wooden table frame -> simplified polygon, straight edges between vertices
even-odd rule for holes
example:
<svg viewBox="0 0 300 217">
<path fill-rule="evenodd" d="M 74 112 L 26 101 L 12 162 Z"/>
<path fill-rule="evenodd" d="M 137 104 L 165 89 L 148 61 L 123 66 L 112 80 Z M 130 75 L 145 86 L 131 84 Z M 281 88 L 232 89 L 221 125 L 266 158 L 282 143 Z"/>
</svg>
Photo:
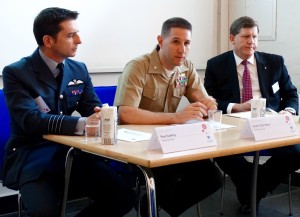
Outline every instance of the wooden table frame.
<svg viewBox="0 0 300 217">
<path fill-rule="evenodd" d="M 223 115 L 223 123 L 233 125 L 238 127 L 228 129 L 223 131 L 218 131 L 214 134 L 218 145 L 216 146 L 167 154 L 163 154 L 160 149 L 152 150 L 147 150 L 149 141 L 138 142 L 134 143 L 122 141 L 118 141 L 117 145 L 102 145 L 98 143 L 84 142 L 82 137 L 78 136 L 44 135 L 45 139 L 73 147 L 68 153 L 66 161 L 66 185 L 68 186 L 70 171 L 72 165 L 73 151 L 77 149 L 94 154 L 126 163 L 136 165 L 143 172 L 146 182 L 149 207 L 149 216 L 153 217 L 157 216 L 156 202 L 155 185 L 154 178 L 150 168 L 168 165 L 213 158 L 250 152 L 255 152 L 253 160 L 254 168 L 253 166 L 252 195 L 251 204 L 252 212 L 252 216 L 256 217 L 256 196 L 257 174 L 259 159 L 259 151 L 262 150 L 291 145 L 300 143 L 300 136 L 296 136 L 260 141 L 254 141 L 254 138 L 248 139 L 240 139 L 240 128 L 245 124 L 245 119 L 230 117 Z M 119 128 L 124 128 L 132 130 L 137 130 L 152 133 L 156 125 L 123 125 Z M 65 190 L 62 215 L 63 217 L 65 210 L 66 197 L 68 190 L 66 186 Z M 299 132 L 300 127 L 297 119 L 296 126 Z"/>
</svg>

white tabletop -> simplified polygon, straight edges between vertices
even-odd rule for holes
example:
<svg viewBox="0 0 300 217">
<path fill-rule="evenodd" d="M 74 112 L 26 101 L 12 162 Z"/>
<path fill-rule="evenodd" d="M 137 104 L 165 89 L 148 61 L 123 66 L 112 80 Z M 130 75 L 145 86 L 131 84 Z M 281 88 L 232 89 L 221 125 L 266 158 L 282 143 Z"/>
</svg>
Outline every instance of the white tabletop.
<svg viewBox="0 0 300 217">
<path fill-rule="evenodd" d="M 223 123 L 236 126 L 235 128 L 231 128 L 221 131 L 216 131 L 214 134 L 217 142 L 217 146 L 210 147 L 172 153 L 164 154 L 161 149 L 149 150 L 147 149 L 149 141 L 133 142 L 129 142 L 118 140 L 118 143 L 114 145 L 103 145 L 99 142 L 85 142 L 83 136 L 44 135 L 45 139 L 53 141 L 80 149 L 89 152 L 117 160 L 135 164 L 150 168 L 167 165 L 212 158 L 260 150 L 296 144 L 300 143 L 300 136 L 296 136 L 260 141 L 255 141 L 254 138 L 246 139 L 240 139 L 240 129 L 246 121 L 245 119 L 231 117 L 224 115 L 223 118 Z M 136 130 L 149 133 L 152 133 L 154 129 L 158 125 L 120 125 L 119 128 L 124 128 L 132 130 Z M 300 125 L 297 121 L 296 126 L 300 131 Z"/>
</svg>

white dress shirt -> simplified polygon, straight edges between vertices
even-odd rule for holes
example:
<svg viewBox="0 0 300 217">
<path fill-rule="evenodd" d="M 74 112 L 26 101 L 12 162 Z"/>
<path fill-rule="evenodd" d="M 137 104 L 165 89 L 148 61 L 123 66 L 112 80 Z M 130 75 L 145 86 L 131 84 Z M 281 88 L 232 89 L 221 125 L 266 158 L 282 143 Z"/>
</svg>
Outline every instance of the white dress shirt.
<svg viewBox="0 0 300 217">
<path fill-rule="evenodd" d="M 257 70 L 256 61 L 254 55 L 252 55 L 248 60 L 247 58 L 248 64 L 249 65 L 247 65 L 250 72 L 251 81 L 252 87 L 252 94 L 254 99 L 256 99 L 261 98 L 261 94 L 260 90 L 258 77 Z M 242 96 L 243 85 L 242 82 L 242 78 L 244 70 L 244 66 L 242 63 L 243 60 L 234 53 L 235 63 L 236 61 L 237 73 L 240 91 L 240 96 Z M 227 108 L 227 113 L 231 113 L 232 109 L 232 107 L 236 104 L 234 103 L 229 103 L 229 104 Z M 241 103 L 242 101 L 242 97 L 240 101 Z"/>
</svg>

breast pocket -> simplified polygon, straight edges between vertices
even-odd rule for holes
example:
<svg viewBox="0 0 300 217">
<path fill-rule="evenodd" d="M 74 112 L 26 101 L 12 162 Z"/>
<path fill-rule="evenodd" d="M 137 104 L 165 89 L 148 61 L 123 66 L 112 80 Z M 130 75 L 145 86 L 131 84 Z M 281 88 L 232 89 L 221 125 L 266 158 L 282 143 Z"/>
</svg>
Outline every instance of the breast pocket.
<svg viewBox="0 0 300 217">
<path fill-rule="evenodd" d="M 165 88 L 144 88 L 142 95 L 141 101 L 139 107 L 139 108 L 155 112 L 162 112 L 164 107 L 165 102 L 166 90 Z"/>
<path fill-rule="evenodd" d="M 178 88 L 174 88 L 173 93 L 169 106 L 169 112 L 176 112 L 178 106 L 182 97 L 184 96 L 186 92 L 186 88 L 184 87 L 176 87 Z"/>
<path fill-rule="evenodd" d="M 174 87 L 173 93 L 173 97 L 177 99 L 177 98 L 181 98 L 186 92 L 186 87 L 176 87 L 175 89 Z"/>
</svg>

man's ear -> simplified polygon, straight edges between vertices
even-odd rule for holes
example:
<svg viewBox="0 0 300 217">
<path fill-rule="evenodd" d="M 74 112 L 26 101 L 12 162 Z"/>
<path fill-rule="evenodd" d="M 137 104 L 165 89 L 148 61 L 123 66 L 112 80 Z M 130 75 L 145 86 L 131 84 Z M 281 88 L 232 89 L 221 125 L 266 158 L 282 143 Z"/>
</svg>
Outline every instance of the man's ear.
<svg viewBox="0 0 300 217">
<path fill-rule="evenodd" d="M 158 45 L 161 47 L 162 47 L 163 39 L 164 38 L 160 35 L 157 36 Z"/>
<path fill-rule="evenodd" d="M 43 35 L 43 42 L 46 47 L 51 47 L 54 39 L 50 36 L 49 35 L 45 35 L 44 37 Z"/>
<path fill-rule="evenodd" d="M 230 42 L 234 45 L 235 42 L 234 41 L 235 36 L 232 34 L 230 34 L 229 37 Z"/>
</svg>

